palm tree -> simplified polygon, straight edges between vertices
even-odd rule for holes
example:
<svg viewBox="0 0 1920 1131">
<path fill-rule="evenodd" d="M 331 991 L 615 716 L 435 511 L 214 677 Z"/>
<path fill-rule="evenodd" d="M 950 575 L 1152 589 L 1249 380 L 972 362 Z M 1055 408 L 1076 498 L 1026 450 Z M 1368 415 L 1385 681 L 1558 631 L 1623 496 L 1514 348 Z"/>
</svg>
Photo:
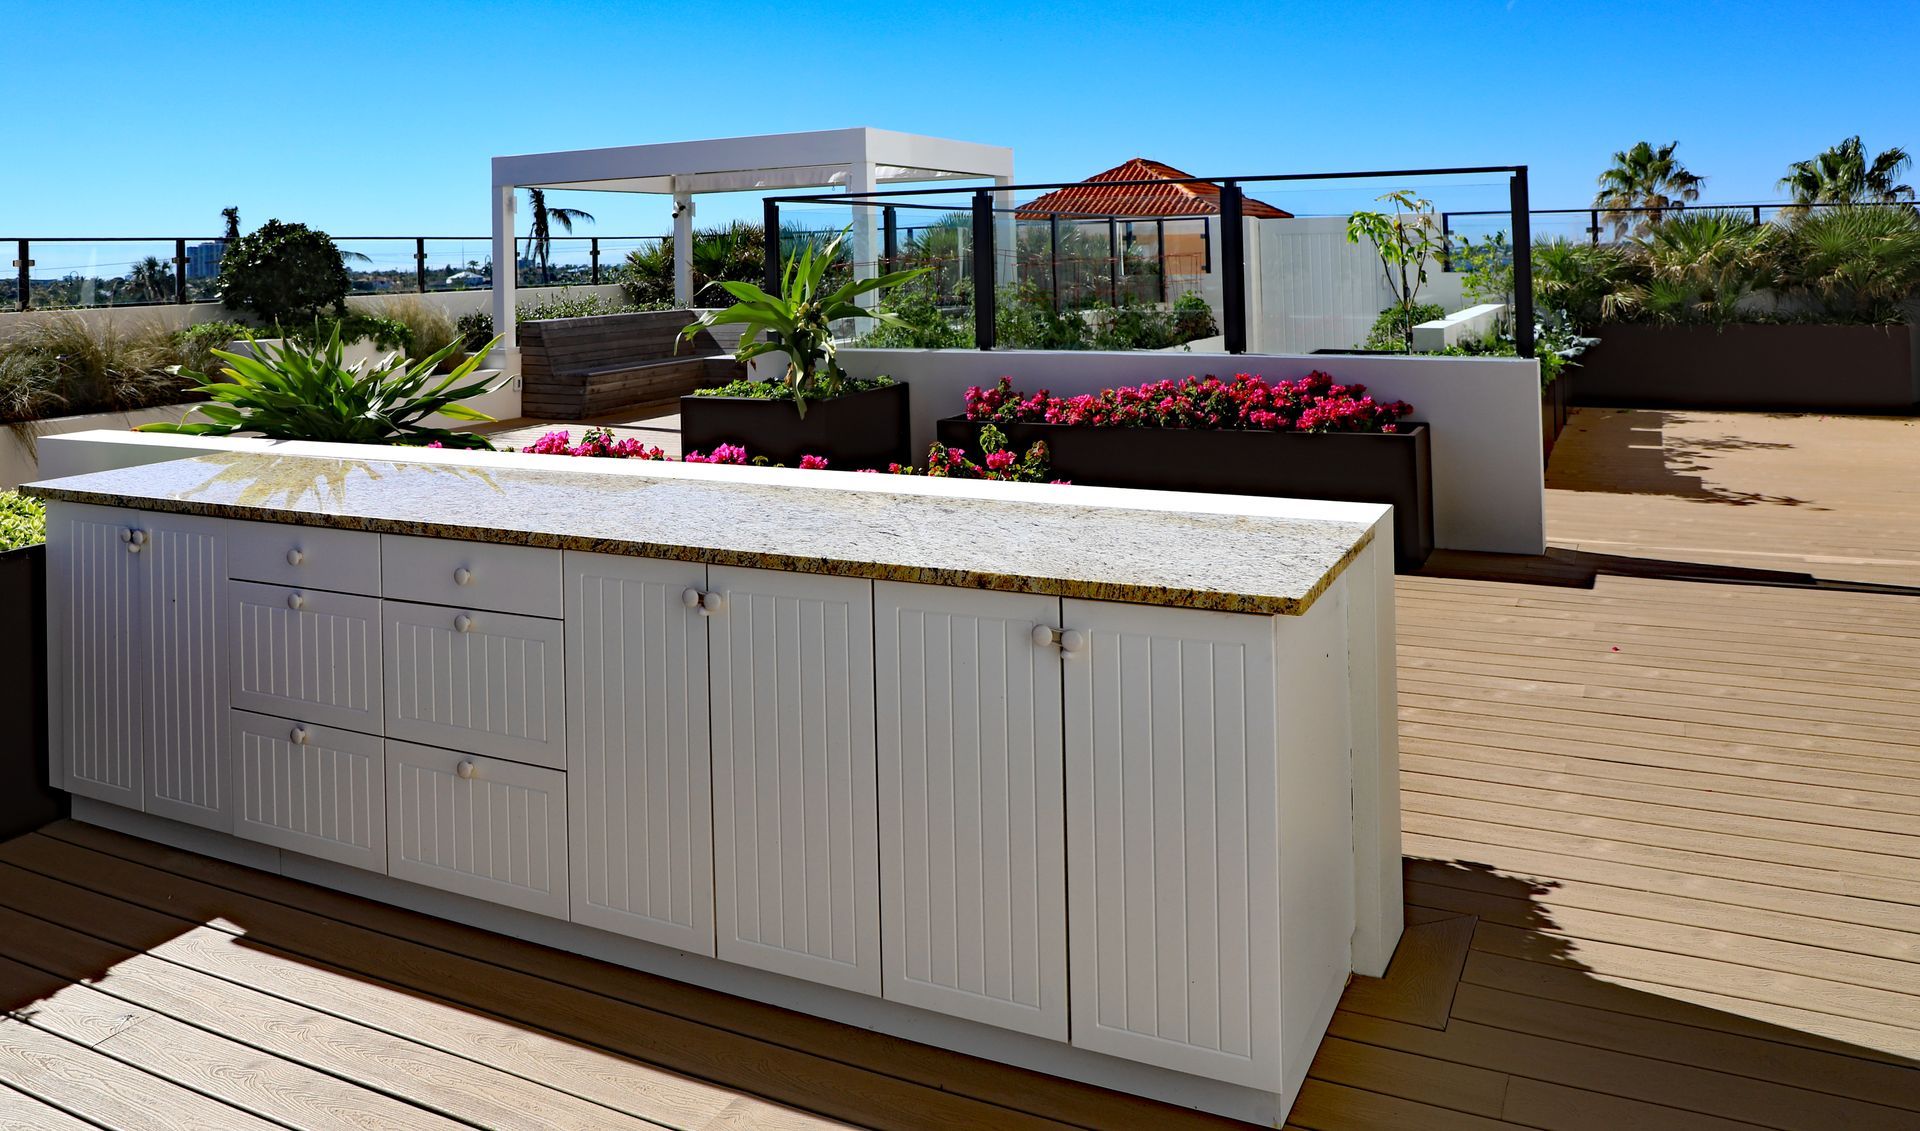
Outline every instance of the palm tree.
<svg viewBox="0 0 1920 1131">
<path fill-rule="evenodd" d="M 1597 178 L 1600 190 L 1594 200 L 1594 206 L 1605 211 L 1604 221 L 1614 226 L 1614 239 L 1623 238 L 1630 229 L 1636 235 L 1645 235 L 1666 211 L 1684 208 L 1686 203 L 1698 200 L 1705 178 L 1692 173 L 1674 156 L 1678 141 L 1657 147 L 1643 140 L 1627 150 L 1613 153 L 1613 164 Z"/>
<path fill-rule="evenodd" d="M 1790 164 L 1787 175 L 1778 182 L 1779 188 L 1790 193 L 1795 205 L 1876 203 L 1881 204 L 1911 201 L 1915 198 L 1914 188 L 1896 181 L 1911 165 L 1911 158 L 1905 149 L 1894 147 L 1877 154 L 1869 163 L 1860 136 L 1855 135 L 1809 159 Z M 1792 211 L 1804 213 L 1803 207 Z"/>
<path fill-rule="evenodd" d="M 155 302 L 164 301 L 172 291 L 173 282 L 171 269 L 157 257 L 149 256 L 135 264 L 128 277 L 129 291 L 140 301 Z"/>
<path fill-rule="evenodd" d="M 539 265 L 542 283 L 550 282 L 550 228 L 552 223 L 557 223 L 566 232 L 570 234 L 576 221 L 594 222 L 593 214 L 577 208 L 549 207 L 545 201 L 543 188 L 529 188 L 531 218 L 530 243 L 533 256 Z"/>
</svg>

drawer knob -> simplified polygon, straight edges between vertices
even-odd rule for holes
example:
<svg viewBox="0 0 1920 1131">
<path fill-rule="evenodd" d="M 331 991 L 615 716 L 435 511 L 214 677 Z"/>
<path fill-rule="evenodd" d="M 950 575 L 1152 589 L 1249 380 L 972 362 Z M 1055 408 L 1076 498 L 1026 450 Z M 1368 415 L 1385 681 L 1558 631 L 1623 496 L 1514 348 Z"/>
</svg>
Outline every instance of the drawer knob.
<svg viewBox="0 0 1920 1131">
<path fill-rule="evenodd" d="M 296 745 L 304 745 L 308 744 L 310 737 L 308 730 L 303 727 L 294 727 L 290 734 L 290 741 Z"/>
<path fill-rule="evenodd" d="M 289 550 L 286 556 L 287 563 L 291 566 L 299 566 L 303 564 L 304 560 L 304 553 L 300 548 L 296 547 Z"/>
<path fill-rule="evenodd" d="M 132 554 L 138 554 L 146 541 L 146 532 L 136 529 L 122 530 L 122 539 L 127 545 L 128 552 Z"/>
<path fill-rule="evenodd" d="M 461 614 L 454 619 L 454 626 L 457 632 L 463 633 L 470 633 L 475 625 L 472 617 L 465 614 Z"/>
<path fill-rule="evenodd" d="M 682 598 L 683 603 L 687 608 L 696 610 L 704 617 L 719 611 L 724 607 L 724 597 L 718 592 L 703 593 L 696 588 L 690 587 L 683 591 Z"/>
<path fill-rule="evenodd" d="M 478 768 L 472 760 L 463 760 L 457 764 L 456 773 L 462 779 L 473 779 L 477 776 Z"/>
<path fill-rule="evenodd" d="M 1034 646 L 1043 648 L 1053 646 L 1057 641 L 1058 631 L 1050 626 L 1042 624 L 1036 624 L 1031 631 L 1031 639 Z"/>
<path fill-rule="evenodd" d="M 698 589 L 693 587 L 688 587 L 683 592 L 682 597 L 683 605 L 689 609 L 700 608 L 702 601 L 702 595 Z"/>
<path fill-rule="evenodd" d="M 469 568 L 461 567 L 455 570 L 453 576 L 456 585 L 461 586 L 469 586 L 473 578 L 473 573 Z"/>
<path fill-rule="evenodd" d="M 1067 629 L 1060 632 L 1060 646 L 1063 656 L 1071 657 L 1076 656 L 1086 651 L 1088 644 L 1088 640 L 1085 634 L 1079 630 Z"/>
<path fill-rule="evenodd" d="M 120 539 L 123 543 L 127 543 L 131 541 L 133 531 L 129 528 L 123 528 L 120 532 Z"/>
<path fill-rule="evenodd" d="M 297 593 L 290 593 L 287 599 L 287 605 L 290 610 L 300 610 L 305 605 L 305 600 L 304 595 Z"/>
</svg>

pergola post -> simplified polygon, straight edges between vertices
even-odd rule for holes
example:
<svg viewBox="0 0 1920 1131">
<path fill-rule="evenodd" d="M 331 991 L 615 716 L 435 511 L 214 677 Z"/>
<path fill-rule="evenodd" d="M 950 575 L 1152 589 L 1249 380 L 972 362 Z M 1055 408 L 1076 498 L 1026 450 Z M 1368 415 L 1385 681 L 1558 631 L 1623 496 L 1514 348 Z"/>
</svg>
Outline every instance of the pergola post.
<svg viewBox="0 0 1920 1131">
<path fill-rule="evenodd" d="M 685 309 L 694 305 L 692 265 L 694 204 L 691 193 L 677 188 L 673 193 L 674 294 L 676 306 Z"/>
<path fill-rule="evenodd" d="M 492 206 L 493 240 L 492 303 L 494 332 L 501 340 L 498 348 L 501 363 L 516 354 L 517 337 L 514 313 L 516 309 L 517 261 L 515 237 L 515 207 L 517 187 L 512 185 L 495 185 Z M 517 364 L 512 367 L 517 372 Z"/>
<path fill-rule="evenodd" d="M 875 278 L 880 274 L 876 250 L 878 243 L 878 206 L 866 199 L 856 199 L 851 202 L 851 249 L 854 279 L 861 280 Z M 872 160 L 863 160 L 849 165 L 848 192 L 855 194 L 870 193 L 879 190 L 878 170 Z M 855 297 L 855 302 L 864 308 L 873 308 L 879 299 L 878 292 L 869 292 Z M 862 333 L 870 327 L 861 319 L 862 325 L 855 328 Z"/>
</svg>

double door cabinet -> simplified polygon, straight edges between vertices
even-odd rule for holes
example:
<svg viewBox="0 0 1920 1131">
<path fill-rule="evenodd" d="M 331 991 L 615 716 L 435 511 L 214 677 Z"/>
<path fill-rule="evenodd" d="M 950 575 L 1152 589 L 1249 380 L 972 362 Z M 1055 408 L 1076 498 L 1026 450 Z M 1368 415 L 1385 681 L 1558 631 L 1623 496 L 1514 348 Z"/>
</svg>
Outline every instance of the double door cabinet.
<svg viewBox="0 0 1920 1131">
<path fill-rule="evenodd" d="M 1351 860 L 1306 859 L 1292 832 L 1348 819 L 1347 734 L 1280 728 L 1347 694 L 1339 587 L 1300 617 L 1248 616 L 56 503 L 49 518 L 55 738 L 68 790 L 288 850 L 724 960 L 1250 1087 L 1281 1089 L 1284 1017 L 1339 991 L 1352 915 Z M 1313 912 L 1281 921 L 1282 894 L 1311 896 Z"/>
</svg>

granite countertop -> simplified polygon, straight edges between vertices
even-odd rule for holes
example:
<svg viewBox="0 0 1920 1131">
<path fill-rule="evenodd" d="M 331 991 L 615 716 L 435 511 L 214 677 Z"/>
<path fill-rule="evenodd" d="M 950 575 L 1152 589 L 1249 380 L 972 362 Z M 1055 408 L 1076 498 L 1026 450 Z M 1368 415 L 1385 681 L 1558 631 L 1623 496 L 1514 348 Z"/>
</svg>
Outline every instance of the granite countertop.
<svg viewBox="0 0 1920 1131">
<path fill-rule="evenodd" d="M 647 556 L 707 563 L 1258 614 L 1301 614 L 1372 537 L 1366 522 L 1033 501 L 1033 492 L 1008 492 L 1022 497 L 953 497 L 850 483 L 853 477 L 829 471 L 802 474 L 837 477 L 835 490 L 756 480 L 697 479 L 624 467 L 621 475 L 538 466 L 520 467 L 251 453 L 221 453 L 30 484 L 22 491 L 45 499 L 259 521 Z"/>
</svg>

